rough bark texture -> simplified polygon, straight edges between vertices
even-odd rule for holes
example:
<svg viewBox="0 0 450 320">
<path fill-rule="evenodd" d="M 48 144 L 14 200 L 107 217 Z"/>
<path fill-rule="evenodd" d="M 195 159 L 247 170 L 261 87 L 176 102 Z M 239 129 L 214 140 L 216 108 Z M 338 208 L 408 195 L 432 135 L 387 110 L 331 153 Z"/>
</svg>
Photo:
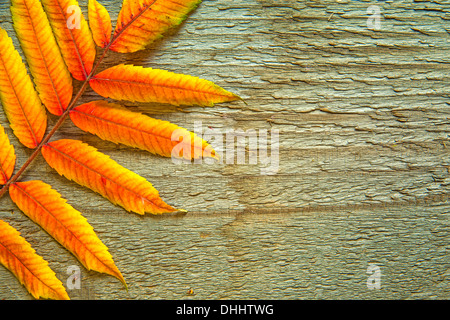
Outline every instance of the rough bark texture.
<svg viewBox="0 0 450 320">
<path fill-rule="evenodd" d="M 77 129 L 68 120 L 57 136 L 80 139 L 98 148 L 120 163 L 151 181 L 168 204 L 188 210 L 185 216 L 143 217 L 128 213 L 99 196 L 60 177 L 38 158 L 21 180 L 41 179 L 50 184 L 83 213 L 111 252 L 128 285 L 129 292 L 114 278 L 85 270 L 75 258 L 21 213 L 6 196 L 0 200 L 0 218 L 14 226 L 48 262 L 65 285 L 68 277 L 67 270 L 72 265 L 82 268 L 81 290 L 68 290 L 71 299 L 314 299 L 367 299 L 450 298 L 448 247 L 449 243 L 450 149 L 449 133 L 450 5 L 448 1 L 267 1 L 245 1 L 205 0 L 183 25 L 147 50 L 128 55 L 110 53 L 103 68 L 125 62 L 194 75 L 210 80 L 246 99 L 209 108 L 168 106 L 126 103 L 130 108 L 193 130 L 200 120 L 204 130 L 279 130 L 279 171 L 273 175 L 261 174 L 262 163 L 250 164 L 174 164 L 171 160 L 102 141 Z M 11 273 L 0 267 L 0 299 L 32 299 Z M 367 286 L 369 264 L 380 266 L 382 288 L 370 290 Z M 13 37 L 8 1 L 0 0 L 0 25 Z M 374 4 L 380 8 L 381 30 L 368 30 L 368 7 Z M 105 1 L 101 2 L 109 10 L 114 22 L 120 8 L 120 0 Z M 30 151 L 17 147 L 18 166 L 25 161 Z M 0 119 L 15 146 L 19 145 L 1 112 Z M 100 98 L 88 90 L 81 103 Z M 186 294 L 191 287 L 195 295 Z M 80 1 L 85 12 L 86 1 Z M 243 148 L 249 154 L 251 145 Z M 57 120 L 51 116 L 50 125 Z"/>
</svg>

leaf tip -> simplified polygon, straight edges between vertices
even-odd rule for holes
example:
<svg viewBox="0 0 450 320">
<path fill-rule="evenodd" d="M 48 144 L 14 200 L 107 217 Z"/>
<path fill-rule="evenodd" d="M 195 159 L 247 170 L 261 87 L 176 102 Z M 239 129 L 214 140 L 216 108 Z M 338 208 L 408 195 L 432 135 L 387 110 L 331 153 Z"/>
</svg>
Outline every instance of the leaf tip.
<svg viewBox="0 0 450 320">
<path fill-rule="evenodd" d="M 128 287 L 125 280 L 124 280 L 122 276 L 122 279 L 119 279 L 124 286 L 125 289 L 128 294 Z"/>
<path fill-rule="evenodd" d="M 119 270 L 117 268 L 117 270 L 113 275 L 111 272 L 111 275 L 118 279 L 122 284 L 127 293 L 128 293 L 128 286 L 123 276 Z"/>
<path fill-rule="evenodd" d="M 246 101 L 241 97 L 238 95 L 234 94 L 235 100 L 235 101 L 239 100 L 243 102 L 244 102 L 244 104 L 248 105 Z"/>
</svg>

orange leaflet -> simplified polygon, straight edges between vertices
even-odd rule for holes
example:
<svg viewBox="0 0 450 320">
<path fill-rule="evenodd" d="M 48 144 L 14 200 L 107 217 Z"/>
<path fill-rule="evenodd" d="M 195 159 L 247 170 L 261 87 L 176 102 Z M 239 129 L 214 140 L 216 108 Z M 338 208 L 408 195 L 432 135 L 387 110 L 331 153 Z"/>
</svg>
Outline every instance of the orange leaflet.
<svg viewBox="0 0 450 320">
<path fill-rule="evenodd" d="M 111 35 L 112 29 L 111 20 L 108 11 L 96 0 L 89 0 L 88 9 L 88 13 L 89 23 L 95 43 L 100 47 L 105 48 L 109 43 L 111 39 Z"/>
<path fill-rule="evenodd" d="M 130 111 L 119 105 L 102 101 L 95 101 L 75 107 L 70 113 L 71 120 L 81 129 L 98 136 L 102 139 L 146 150 L 152 153 L 167 157 L 171 157 L 175 147 L 179 148 L 179 154 L 173 154 L 177 157 L 184 157 L 189 160 L 203 157 L 212 157 L 217 158 L 215 152 L 208 143 L 191 132 L 167 121 L 158 120 L 139 113 Z M 174 141 L 171 140 L 173 135 Z"/>
<path fill-rule="evenodd" d="M 17 182 L 11 185 L 9 189 L 11 198 L 18 207 L 32 220 L 39 225 L 68 250 L 74 254 L 77 258 L 88 270 L 92 270 L 111 275 L 117 278 L 126 286 L 125 280 L 113 261 L 112 257 L 107 248 L 97 236 L 92 227 L 79 211 L 76 210 L 66 202 L 57 191 L 51 188 L 51 186 L 41 181 L 29 181 L 27 182 Z"/>
<path fill-rule="evenodd" d="M 214 84 L 213 82 L 189 75 L 179 74 L 162 70 L 122 64 L 110 68 L 103 71 L 94 76 L 89 82 L 92 89 L 103 97 L 121 100 L 144 102 L 166 103 L 174 105 L 189 105 L 212 106 L 216 103 L 232 101 L 240 99 L 238 96 Z"/>
<path fill-rule="evenodd" d="M 0 98 L 5 112 L 9 120 L 14 133 L 22 144 L 29 148 L 36 148 L 42 140 L 47 126 L 47 117 L 45 109 L 40 100 L 34 88 L 30 78 L 19 54 L 15 49 L 11 39 L 4 30 L 0 28 Z"/>
<path fill-rule="evenodd" d="M 60 116 L 70 103 L 72 95 L 72 79 L 62 57 L 46 15 L 41 4 L 38 0 L 12 0 L 12 4 L 11 11 L 15 29 L 25 55 L 40 98 L 42 102 L 52 114 Z"/>
<path fill-rule="evenodd" d="M 76 0 L 42 0 L 43 5 L 46 12 L 65 61 L 69 70 L 74 78 L 81 81 L 85 80 L 91 72 L 95 58 L 96 50 L 92 35 L 87 23 Z"/>
<path fill-rule="evenodd" d="M 36 299 L 42 298 L 47 299 L 70 300 L 61 282 L 50 268 L 45 260 L 39 256 L 27 241 L 22 237 L 18 231 L 5 222 L 0 220 L 0 263 L 12 272 L 16 277 Z"/>
<path fill-rule="evenodd" d="M 119 205 L 128 210 L 142 215 L 146 213 L 159 214 L 176 211 L 178 210 L 168 205 L 160 198 L 157 190 L 153 187 L 151 183 L 135 173 L 121 166 L 107 156 L 96 149 L 80 141 L 67 139 L 62 139 L 46 144 L 42 149 L 42 153 L 47 163 L 61 175 L 97 192 L 115 204 Z"/>
<path fill-rule="evenodd" d="M 9 139 L 2 126 L 0 126 L 0 185 L 5 185 L 11 176 L 14 170 L 16 158 L 14 147 L 10 143 Z"/>
<path fill-rule="evenodd" d="M 175 1 L 171 0 L 138 0 L 124 0 L 119 14 L 117 23 L 114 34 L 113 41 L 110 47 L 111 50 L 123 53 L 133 52 L 144 49 L 147 45 L 159 38 L 169 29 L 180 24 L 185 20 L 187 16 L 201 1 L 199 0 L 179 0 Z"/>
</svg>

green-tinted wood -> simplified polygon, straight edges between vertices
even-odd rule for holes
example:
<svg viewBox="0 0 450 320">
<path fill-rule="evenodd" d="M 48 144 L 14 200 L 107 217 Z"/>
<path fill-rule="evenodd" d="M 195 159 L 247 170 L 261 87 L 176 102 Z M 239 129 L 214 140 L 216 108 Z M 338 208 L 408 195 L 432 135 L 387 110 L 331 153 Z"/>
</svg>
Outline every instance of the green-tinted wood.
<svg viewBox="0 0 450 320">
<path fill-rule="evenodd" d="M 449 99 L 450 5 L 445 1 L 408 1 L 376 2 L 381 11 L 381 31 L 367 29 L 369 1 L 245 1 L 205 0 L 182 26 L 147 50 L 128 55 L 109 53 L 103 68 L 126 62 L 194 75 L 211 80 L 246 99 L 209 108 L 165 106 L 127 103 L 130 108 L 193 130 L 196 124 L 224 133 L 228 129 L 279 130 L 279 171 L 274 175 L 261 175 L 262 164 L 175 164 L 170 160 L 102 141 L 77 129 L 68 120 L 56 138 L 68 137 L 85 141 L 111 156 L 116 161 L 150 180 L 168 203 L 190 211 L 183 217 L 139 217 L 114 206 L 99 196 L 60 177 L 39 158 L 22 179 L 42 179 L 54 187 L 85 215 L 110 250 L 129 287 L 128 294 L 119 282 L 108 276 L 86 271 L 69 253 L 20 213 L 7 196 L 1 199 L 0 218 L 12 224 L 50 264 L 65 285 L 68 266 L 80 266 L 82 274 L 81 290 L 68 290 L 72 299 L 152 299 L 259 298 L 290 299 L 449 298 L 448 222 L 450 183 Z M 0 267 L 0 299 L 31 299 L 26 291 L 6 269 Z M 381 290 L 367 289 L 367 269 L 370 264 L 379 265 L 381 273 Z M 8 0 L 0 2 L 0 24 L 13 36 Z M 102 1 L 114 21 L 120 8 L 120 1 Z M 19 146 L 6 123 L 5 115 L 0 112 L 0 119 L 15 146 Z M 19 165 L 26 160 L 29 151 L 16 147 Z M 100 98 L 89 89 L 80 103 Z M 195 291 L 193 297 L 185 294 L 191 288 Z"/>
</svg>

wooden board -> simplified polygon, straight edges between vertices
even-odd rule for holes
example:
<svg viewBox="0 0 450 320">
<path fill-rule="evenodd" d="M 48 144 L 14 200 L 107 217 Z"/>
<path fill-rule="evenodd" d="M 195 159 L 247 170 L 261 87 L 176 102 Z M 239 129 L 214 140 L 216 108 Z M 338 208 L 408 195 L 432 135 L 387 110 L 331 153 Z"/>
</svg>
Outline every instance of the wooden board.
<svg viewBox="0 0 450 320">
<path fill-rule="evenodd" d="M 50 265 L 65 285 L 69 276 L 66 271 L 73 265 L 81 268 L 81 288 L 67 291 L 72 299 L 413 299 L 446 299 L 450 297 L 448 248 L 449 244 L 450 146 L 449 136 L 450 8 L 448 1 L 404 1 L 374 2 L 380 9 L 380 30 L 369 30 L 367 24 L 370 1 L 245 1 L 205 0 L 183 25 L 145 51 L 126 55 L 110 52 L 102 68 L 125 62 L 199 76 L 242 96 L 246 100 L 207 108 L 125 103 L 128 107 L 180 125 L 191 130 L 201 125 L 203 132 L 214 132 L 223 137 L 227 131 L 279 132 L 279 166 L 273 175 L 262 174 L 267 166 L 258 158 L 256 163 L 175 164 L 170 160 L 106 142 L 82 132 L 67 121 L 55 138 L 70 137 L 90 143 L 120 163 L 151 181 L 168 203 L 189 210 L 186 216 L 142 217 L 128 213 L 92 192 L 60 177 L 39 158 L 25 174 L 22 180 L 41 179 L 50 184 L 82 212 L 108 247 L 128 284 L 128 293 L 115 278 L 84 270 L 75 258 L 20 212 L 7 196 L 1 199 L 0 218 L 17 228 Z M 0 267 L 0 299 L 32 299 L 9 271 Z M 0 0 L 0 24 L 13 37 L 8 1 Z M 380 289 L 368 289 L 368 268 L 373 263 L 381 269 Z M 119 0 L 103 1 L 114 21 L 120 8 Z M 23 164 L 30 152 L 17 147 L 18 164 Z M 2 114 L 0 120 L 15 145 L 19 146 Z M 92 91 L 87 91 L 81 103 L 100 98 Z M 248 158 L 252 146 L 243 145 Z M 85 12 L 87 1 L 80 1 Z M 192 288 L 195 295 L 186 294 Z M 51 116 L 50 125 L 57 121 Z"/>
</svg>

